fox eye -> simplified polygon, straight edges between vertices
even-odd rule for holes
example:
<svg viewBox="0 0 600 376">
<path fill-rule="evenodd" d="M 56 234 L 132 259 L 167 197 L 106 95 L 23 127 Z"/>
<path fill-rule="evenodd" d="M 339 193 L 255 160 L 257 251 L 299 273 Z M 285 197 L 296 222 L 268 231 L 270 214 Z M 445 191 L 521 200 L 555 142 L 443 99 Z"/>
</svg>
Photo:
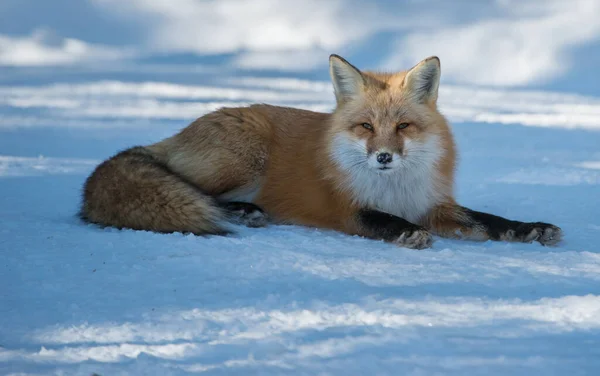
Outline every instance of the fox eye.
<svg viewBox="0 0 600 376">
<path fill-rule="evenodd" d="M 408 123 L 401 123 L 397 125 L 397 129 L 399 129 L 399 130 L 407 128 L 410 124 Z"/>
<path fill-rule="evenodd" d="M 366 129 L 370 131 L 373 131 L 373 126 L 369 123 L 362 123 L 361 126 Z"/>
</svg>

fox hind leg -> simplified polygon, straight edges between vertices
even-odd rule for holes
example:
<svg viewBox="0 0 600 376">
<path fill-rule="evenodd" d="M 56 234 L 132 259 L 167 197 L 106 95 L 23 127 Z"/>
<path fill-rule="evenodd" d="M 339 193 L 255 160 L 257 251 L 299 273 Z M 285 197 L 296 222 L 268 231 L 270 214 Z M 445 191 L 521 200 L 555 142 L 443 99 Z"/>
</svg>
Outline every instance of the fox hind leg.
<svg viewBox="0 0 600 376">
<path fill-rule="evenodd" d="M 235 224 L 241 224 L 250 227 L 263 227 L 267 225 L 269 220 L 268 215 L 264 212 L 262 208 L 255 204 L 251 203 L 236 201 L 232 201 L 230 202 L 224 202 L 219 205 L 224 211 L 228 221 Z"/>
</svg>

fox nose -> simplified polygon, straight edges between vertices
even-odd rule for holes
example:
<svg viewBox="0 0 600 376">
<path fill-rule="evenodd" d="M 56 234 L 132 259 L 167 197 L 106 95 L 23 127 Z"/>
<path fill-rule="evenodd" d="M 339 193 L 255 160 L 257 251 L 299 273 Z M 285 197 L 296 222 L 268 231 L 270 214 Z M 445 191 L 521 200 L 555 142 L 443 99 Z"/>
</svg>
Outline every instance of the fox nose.
<svg viewBox="0 0 600 376">
<path fill-rule="evenodd" d="M 392 162 L 392 156 L 390 153 L 384 152 L 379 154 L 378 153 L 376 160 L 377 158 L 377 162 L 381 164 L 387 164 L 391 162 Z"/>
</svg>

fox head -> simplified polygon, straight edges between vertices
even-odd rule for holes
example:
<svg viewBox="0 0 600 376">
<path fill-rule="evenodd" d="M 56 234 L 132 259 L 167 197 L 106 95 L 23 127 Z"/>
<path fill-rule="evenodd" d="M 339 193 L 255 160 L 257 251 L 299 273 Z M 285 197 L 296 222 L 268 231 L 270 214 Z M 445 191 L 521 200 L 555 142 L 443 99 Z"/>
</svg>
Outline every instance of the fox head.
<svg viewBox="0 0 600 376">
<path fill-rule="evenodd" d="M 437 110 L 436 106 L 440 76 L 440 61 L 436 56 L 425 59 L 409 70 L 391 74 L 362 72 L 338 55 L 330 55 L 330 73 L 334 88 L 337 104 L 332 118 L 330 154 L 339 167 L 349 173 L 359 173 L 363 177 L 372 173 L 386 175 L 402 172 L 405 176 L 408 169 L 422 169 L 432 165 L 443 155 L 444 137 L 451 137 L 445 119 Z"/>
</svg>

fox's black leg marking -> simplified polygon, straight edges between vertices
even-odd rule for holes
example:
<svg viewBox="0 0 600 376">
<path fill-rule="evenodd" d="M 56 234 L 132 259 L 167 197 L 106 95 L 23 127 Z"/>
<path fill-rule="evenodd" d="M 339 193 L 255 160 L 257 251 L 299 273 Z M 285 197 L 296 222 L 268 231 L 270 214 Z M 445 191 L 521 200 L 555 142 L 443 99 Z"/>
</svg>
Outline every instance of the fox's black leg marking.
<svg viewBox="0 0 600 376">
<path fill-rule="evenodd" d="M 358 221 L 363 231 L 363 235 L 372 238 L 393 242 L 401 246 L 409 248 L 420 249 L 431 247 L 433 240 L 431 234 L 424 228 L 397 216 L 375 210 L 365 209 L 358 212 Z"/>
<path fill-rule="evenodd" d="M 463 208 L 464 211 L 474 224 L 483 227 L 490 239 L 521 242 L 528 242 L 537 241 L 544 245 L 553 245 L 559 242 L 562 237 L 562 230 L 558 227 L 551 224 L 540 222 L 534 222 L 528 223 L 511 220 L 498 216 Z"/>
<path fill-rule="evenodd" d="M 241 224 L 251 227 L 264 227 L 268 222 L 268 216 L 259 206 L 251 203 L 241 202 L 224 202 L 220 203 L 220 207 L 225 210 L 229 220 L 234 223 Z"/>
</svg>

